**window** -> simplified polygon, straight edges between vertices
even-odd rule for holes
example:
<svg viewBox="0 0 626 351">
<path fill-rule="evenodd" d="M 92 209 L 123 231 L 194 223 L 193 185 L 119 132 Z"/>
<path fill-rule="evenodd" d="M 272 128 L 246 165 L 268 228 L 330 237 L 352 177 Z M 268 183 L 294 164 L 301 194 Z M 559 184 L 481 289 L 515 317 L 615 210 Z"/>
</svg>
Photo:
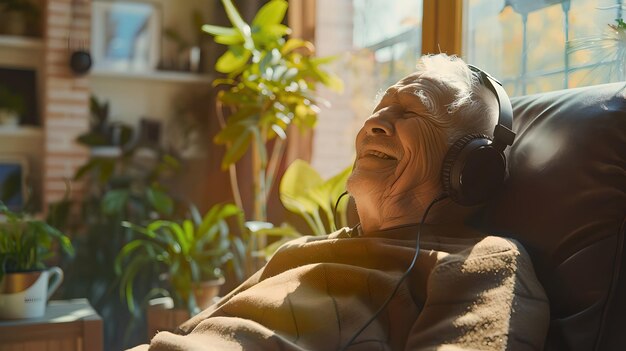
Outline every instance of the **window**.
<svg viewBox="0 0 626 351">
<path fill-rule="evenodd" d="M 501 80 L 511 96 L 520 95 L 625 80 L 626 60 L 626 27 L 620 32 L 608 25 L 618 25 L 616 19 L 623 18 L 624 0 L 465 0 L 464 6 L 463 57 L 469 62 L 483 68 Z M 621 42 L 616 40 L 621 34 Z"/>
<path fill-rule="evenodd" d="M 325 0 L 316 0 L 317 15 L 315 32 L 317 52 L 320 56 L 335 55 L 339 57 L 332 69 L 340 75 L 345 84 L 345 92 L 340 96 L 321 91 L 321 95 L 332 103 L 332 107 L 321 109 L 313 140 L 312 164 L 322 175 L 328 177 L 343 169 L 354 161 L 354 140 L 357 132 L 371 112 L 376 102 L 375 97 L 388 86 L 413 71 L 417 59 L 421 53 L 423 0 L 353 0 L 347 1 Z"/>
</svg>

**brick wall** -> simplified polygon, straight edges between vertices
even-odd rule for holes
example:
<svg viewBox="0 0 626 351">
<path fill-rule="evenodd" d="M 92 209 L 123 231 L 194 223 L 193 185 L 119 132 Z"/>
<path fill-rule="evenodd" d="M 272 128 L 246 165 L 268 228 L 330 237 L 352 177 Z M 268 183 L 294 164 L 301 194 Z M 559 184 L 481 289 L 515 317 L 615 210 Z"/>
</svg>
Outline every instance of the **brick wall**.
<svg viewBox="0 0 626 351">
<path fill-rule="evenodd" d="M 69 67 L 70 56 L 73 48 L 80 45 L 88 49 L 90 36 L 91 0 L 47 0 L 44 24 L 45 41 L 44 82 L 44 107 L 43 111 L 44 139 L 43 192 L 44 211 L 49 203 L 62 199 L 66 189 L 66 180 L 72 178 L 77 168 L 84 164 L 88 157 L 88 150 L 75 142 L 76 137 L 89 129 L 89 101 L 90 91 L 88 78 L 75 76 Z M 81 184 L 72 184 L 72 196 L 76 197 L 82 194 Z"/>
</svg>

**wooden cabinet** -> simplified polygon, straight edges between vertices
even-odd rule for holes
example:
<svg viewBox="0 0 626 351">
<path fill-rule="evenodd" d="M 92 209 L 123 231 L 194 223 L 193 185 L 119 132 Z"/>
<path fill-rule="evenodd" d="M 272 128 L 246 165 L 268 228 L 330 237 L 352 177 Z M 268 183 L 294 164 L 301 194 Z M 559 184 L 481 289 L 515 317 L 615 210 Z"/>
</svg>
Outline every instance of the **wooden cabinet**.
<svg viewBox="0 0 626 351">
<path fill-rule="evenodd" d="M 86 299 L 75 299 L 77 300 L 51 301 L 47 307 L 45 316 L 41 318 L 18 320 L 0 320 L 0 351 L 101 351 L 103 347 L 102 324 L 100 316 L 95 312 Z"/>
</svg>

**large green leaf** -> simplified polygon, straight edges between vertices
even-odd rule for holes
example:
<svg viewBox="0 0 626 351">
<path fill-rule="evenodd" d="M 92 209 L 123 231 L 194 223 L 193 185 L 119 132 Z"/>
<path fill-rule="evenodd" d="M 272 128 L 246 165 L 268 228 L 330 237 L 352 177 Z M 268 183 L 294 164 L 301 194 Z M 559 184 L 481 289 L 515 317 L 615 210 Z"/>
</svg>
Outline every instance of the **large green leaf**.
<svg viewBox="0 0 626 351">
<path fill-rule="evenodd" d="M 248 149 L 248 147 L 253 137 L 251 129 L 244 129 L 232 142 L 227 149 L 221 164 L 221 169 L 226 170 L 232 164 L 238 161 L 245 153 Z"/>
<path fill-rule="evenodd" d="M 224 6 L 229 19 L 236 29 L 240 32 L 244 39 L 244 45 L 247 50 L 251 51 L 255 49 L 251 34 L 251 30 L 249 25 L 244 21 L 234 5 L 231 0 L 221 0 Z"/>
<path fill-rule="evenodd" d="M 311 43 L 301 39 L 297 38 L 291 38 L 287 40 L 287 41 L 282 47 L 280 50 L 283 55 L 286 55 L 292 51 L 299 48 L 303 47 L 307 47 L 313 44 L 311 44 Z"/>
<path fill-rule="evenodd" d="M 155 209 L 160 213 L 167 215 L 171 215 L 173 213 L 174 203 L 173 199 L 164 192 L 160 190 L 156 189 L 152 187 L 148 187 L 146 191 L 146 195 L 149 202 L 153 207 Z"/>
<path fill-rule="evenodd" d="M 327 180 L 323 183 L 309 190 L 309 195 L 320 207 L 324 213 L 329 223 L 328 231 L 333 231 L 336 229 L 334 224 L 336 220 L 334 210 L 335 203 L 341 194 L 345 191 L 347 179 L 351 173 L 351 167 L 349 167 Z M 345 203 L 340 207 L 345 208 Z"/>
<path fill-rule="evenodd" d="M 323 183 L 323 180 L 316 170 L 312 168 L 309 164 L 304 161 L 297 159 L 288 168 L 283 176 L 279 186 L 280 198 L 284 206 L 289 210 L 296 213 L 304 212 L 309 213 L 317 212 L 318 204 L 310 198 L 308 190 Z"/>
<path fill-rule="evenodd" d="M 251 56 L 251 52 L 246 50 L 239 46 L 230 46 L 228 51 L 227 51 L 218 59 L 215 67 L 218 72 L 225 73 L 231 73 L 241 69 L 248 61 Z"/>
<path fill-rule="evenodd" d="M 229 217 L 241 214 L 241 209 L 233 204 L 228 203 L 226 204 L 217 204 L 212 207 L 205 215 L 203 219 L 201 224 L 198 229 L 198 235 L 205 235 L 205 233 L 209 231 L 210 228 L 216 226 L 218 222 L 224 220 Z"/>
<path fill-rule="evenodd" d="M 272 0 L 260 8 L 252 22 L 253 25 L 261 27 L 269 25 L 281 23 L 285 15 L 288 6 L 287 1 L 283 0 Z"/>
<path fill-rule="evenodd" d="M 215 37 L 215 42 L 220 44 L 229 46 L 234 45 L 239 45 L 243 43 L 244 41 L 243 37 L 239 33 L 239 32 L 234 33 L 236 34 L 230 35 L 220 35 Z"/>
<path fill-rule="evenodd" d="M 122 189 L 115 190 L 111 190 L 105 194 L 102 200 L 102 209 L 105 214 L 110 215 L 118 214 L 122 212 L 125 206 L 128 201 L 130 195 L 128 190 Z"/>
<path fill-rule="evenodd" d="M 208 24 L 204 24 L 203 26 L 202 24 L 201 30 L 209 34 L 216 36 L 229 36 L 233 35 L 238 34 L 238 32 L 235 28 L 218 26 Z"/>
</svg>

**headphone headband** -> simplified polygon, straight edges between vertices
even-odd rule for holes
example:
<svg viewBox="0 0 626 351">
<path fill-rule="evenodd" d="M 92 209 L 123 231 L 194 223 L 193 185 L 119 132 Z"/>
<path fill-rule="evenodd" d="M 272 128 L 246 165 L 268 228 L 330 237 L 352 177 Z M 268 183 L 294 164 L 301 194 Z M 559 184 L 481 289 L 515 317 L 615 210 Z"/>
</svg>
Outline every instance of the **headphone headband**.
<svg viewBox="0 0 626 351">
<path fill-rule="evenodd" d="M 476 73 L 482 84 L 493 93 L 497 101 L 499 109 L 499 117 L 498 122 L 494 130 L 494 137 L 493 141 L 494 147 L 501 151 L 502 151 L 508 146 L 512 145 L 515 138 L 515 134 L 512 130 L 512 125 L 513 115 L 511 103 L 506 92 L 499 81 L 478 67 L 468 64 L 468 66 L 473 73 Z"/>
</svg>

